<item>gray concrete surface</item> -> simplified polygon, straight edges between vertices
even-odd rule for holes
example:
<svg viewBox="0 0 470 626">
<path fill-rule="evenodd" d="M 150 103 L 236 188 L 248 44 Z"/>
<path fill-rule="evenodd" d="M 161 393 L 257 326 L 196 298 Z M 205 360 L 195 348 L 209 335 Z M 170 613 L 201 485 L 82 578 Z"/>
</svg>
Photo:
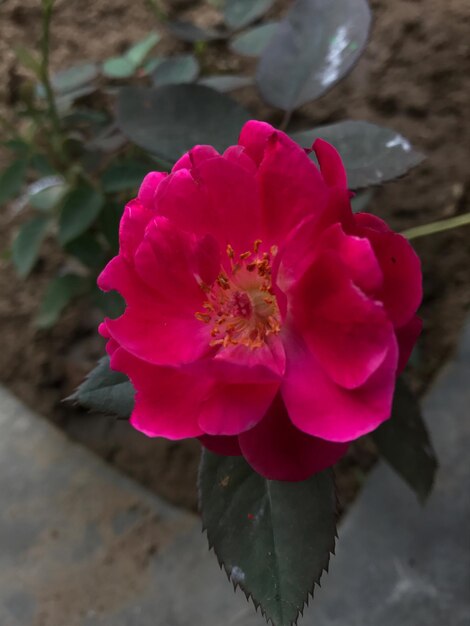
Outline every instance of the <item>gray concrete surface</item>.
<svg viewBox="0 0 470 626">
<path fill-rule="evenodd" d="M 208 549 L 197 518 L 169 506 L 112 469 L 85 449 L 73 444 L 43 419 L 30 412 L 6 391 L 0 388 L 0 626 L 231 626 L 261 626 L 264 622 L 239 592 L 235 595 Z M 470 324 L 465 333 L 459 356 L 445 368 L 425 402 L 425 412 L 442 465 L 433 495 L 424 510 L 390 469 L 381 463 L 370 477 L 363 492 L 341 527 L 337 554 L 301 624 L 312 626 L 470 626 L 470 465 L 468 451 L 470 447 Z"/>
</svg>

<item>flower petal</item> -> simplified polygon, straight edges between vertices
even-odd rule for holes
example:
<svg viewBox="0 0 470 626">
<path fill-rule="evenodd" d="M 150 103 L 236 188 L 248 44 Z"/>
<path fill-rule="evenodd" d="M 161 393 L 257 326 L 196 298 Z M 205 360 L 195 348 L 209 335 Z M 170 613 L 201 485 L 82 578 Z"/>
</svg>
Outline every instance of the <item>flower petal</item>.
<svg viewBox="0 0 470 626">
<path fill-rule="evenodd" d="M 354 284 L 345 272 L 350 268 L 342 267 L 341 258 L 337 255 L 329 252 L 323 254 L 309 269 L 292 289 L 291 308 L 293 323 L 328 376 L 337 384 L 350 389 L 361 386 L 380 367 L 394 340 L 393 327 L 382 304 L 371 299 Z"/>
<path fill-rule="evenodd" d="M 334 443 L 306 435 L 295 427 L 289 419 L 282 397 L 278 394 L 265 416 L 257 425 L 239 436 L 239 444 L 244 457 L 254 470 L 269 480 L 298 481 L 304 480 L 334 464 L 347 452 L 348 443 Z"/>
<path fill-rule="evenodd" d="M 293 423 L 305 433 L 331 441 L 342 442 L 351 441 L 374 430 L 384 421 L 390 417 L 397 370 L 398 350 L 396 342 L 392 344 L 382 365 L 362 386 L 352 390 L 345 389 L 332 381 L 320 365 L 318 361 L 298 335 L 291 334 L 286 344 L 287 358 L 287 369 L 281 390 L 288 413 Z"/>
<path fill-rule="evenodd" d="M 172 169 L 172 173 L 182 169 L 190 170 L 198 165 L 205 160 L 220 156 L 216 149 L 209 145 L 196 145 L 196 146 L 183 155 L 175 164 Z"/>
<path fill-rule="evenodd" d="M 154 171 L 147 174 L 143 180 L 138 193 L 138 199 L 148 210 L 154 210 L 154 197 L 159 184 L 168 174 Z"/>
<path fill-rule="evenodd" d="M 269 124 L 261 121 L 251 120 L 244 125 L 241 132 L 238 143 L 245 148 L 248 154 L 258 166 L 262 162 L 269 138 L 277 131 Z"/>
<path fill-rule="evenodd" d="M 197 420 L 199 407 L 209 388 L 209 382 L 184 373 L 178 369 L 152 366 L 134 357 L 123 349 L 119 348 L 113 354 L 111 358 L 111 367 L 128 375 L 136 391 L 135 405 L 130 422 L 138 430 L 151 437 L 163 437 L 173 440 L 177 440 L 192 437 L 197 437 L 203 434 Z"/>
<path fill-rule="evenodd" d="M 323 177 L 328 186 L 333 187 L 338 187 L 346 189 L 348 187 L 347 180 L 347 175 L 341 158 L 337 150 L 332 145 L 320 138 L 314 142 L 312 147 L 318 160 Z"/>
<path fill-rule="evenodd" d="M 238 384 L 217 382 L 213 387 L 203 403 L 199 417 L 199 426 L 206 433 L 210 435 L 236 435 L 251 428 L 259 422 L 266 412 L 279 388 L 279 382 L 262 384 Z"/>
</svg>

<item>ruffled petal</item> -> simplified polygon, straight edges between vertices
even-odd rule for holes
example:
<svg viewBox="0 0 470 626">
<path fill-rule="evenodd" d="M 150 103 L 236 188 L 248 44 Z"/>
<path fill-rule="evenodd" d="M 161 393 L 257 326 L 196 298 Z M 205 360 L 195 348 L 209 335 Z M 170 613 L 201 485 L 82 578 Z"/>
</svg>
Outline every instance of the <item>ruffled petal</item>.
<svg viewBox="0 0 470 626">
<path fill-rule="evenodd" d="M 199 417 L 199 426 L 208 435 L 236 435 L 251 428 L 261 420 L 271 403 L 279 388 L 279 382 L 260 384 L 242 384 L 217 382 L 204 402 Z"/>
<path fill-rule="evenodd" d="M 383 302 L 389 316 L 395 327 L 400 327 L 406 324 L 415 314 L 420 305 L 422 298 L 422 277 L 420 260 L 410 244 L 403 236 L 392 232 L 378 232 L 368 228 L 366 235 L 370 240 L 382 270 L 384 278 L 382 286 L 376 293 L 376 297 Z"/>
<path fill-rule="evenodd" d="M 391 230 L 384 220 L 372 214 L 368 213 L 358 213 L 354 215 L 354 220 L 357 228 L 359 228 L 359 233 L 364 228 L 369 228 L 375 230 L 379 232 L 391 232 Z"/>
<path fill-rule="evenodd" d="M 126 206 L 120 222 L 119 231 L 120 255 L 132 262 L 134 254 L 143 237 L 146 227 L 150 220 L 154 217 L 155 213 L 137 199 L 129 202 Z"/>
<path fill-rule="evenodd" d="M 204 435 L 198 438 L 205 448 L 214 453 L 224 456 L 239 456 L 242 454 L 239 445 L 237 436 L 218 436 Z"/>
<path fill-rule="evenodd" d="M 286 343 L 287 361 L 287 369 L 281 389 L 282 395 L 292 422 L 305 433 L 330 441 L 343 442 L 351 441 L 374 430 L 384 421 L 390 417 L 396 377 L 398 354 L 396 342 L 392 344 L 382 365 L 362 386 L 352 390 L 346 389 L 334 383 L 325 372 L 317 360 L 299 336 L 291 335 Z"/>
<path fill-rule="evenodd" d="M 228 346 L 221 349 L 216 355 L 213 360 L 212 368 L 216 376 L 224 377 L 228 375 L 232 376 L 238 380 L 254 380 L 258 382 L 269 380 L 279 380 L 284 374 L 286 360 L 284 346 L 279 336 L 269 337 L 264 346 L 255 349 L 242 345 Z"/>
<path fill-rule="evenodd" d="M 283 133 L 276 132 L 269 138 L 264 155 L 258 170 L 258 177 L 263 208 L 263 231 L 269 242 L 278 244 L 283 242 L 288 232 L 308 216 L 321 213 L 327 205 L 328 199 L 328 189 L 319 171 L 300 146 Z"/>
<path fill-rule="evenodd" d="M 410 357 L 414 347 L 422 331 L 422 319 L 415 315 L 407 324 L 395 330 L 399 348 L 398 374 L 400 374 L 404 369 Z"/>
<path fill-rule="evenodd" d="M 152 366 L 134 357 L 120 347 L 113 354 L 111 358 L 111 367 L 128 375 L 136 391 L 135 406 L 130 420 L 133 427 L 151 437 L 163 437 L 174 440 L 200 436 L 204 433 L 199 426 L 197 419 L 200 406 L 210 387 L 209 381 L 191 376 L 178 369 Z"/>
<path fill-rule="evenodd" d="M 354 268 L 343 267 L 339 255 L 325 252 L 309 269 L 293 288 L 291 294 L 291 311 L 293 323 L 327 375 L 337 384 L 350 389 L 361 386 L 381 365 L 395 340 L 393 328 L 381 303 L 371 299 L 354 284 L 347 274 L 348 270 L 354 272 Z"/>
<path fill-rule="evenodd" d="M 257 169 L 257 165 L 249 155 L 243 146 L 237 145 L 235 146 L 231 146 L 224 152 L 223 157 L 228 160 L 236 163 L 245 169 L 249 172 L 254 175 Z"/>
<path fill-rule="evenodd" d="M 209 145 L 197 145 L 182 156 L 175 164 L 172 169 L 172 173 L 182 169 L 190 170 L 194 167 L 197 167 L 201 162 L 215 157 L 220 156 L 216 149 Z"/>
<path fill-rule="evenodd" d="M 154 171 L 147 174 L 143 180 L 138 193 L 138 200 L 148 209 L 154 211 L 154 197 L 159 184 L 168 174 Z"/>
<path fill-rule="evenodd" d="M 323 177 L 328 186 L 333 187 L 347 188 L 347 175 L 341 158 L 337 150 L 330 144 L 322 139 L 318 138 L 312 146 L 318 160 Z"/>
<path fill-rule="evenodd" d="M 241 132 L 238 143 L 245 148 L 247 153 L 258 167 L 262 160 L 270 137 L 277 132 L 272 126 L 265 122 L 251 120 L 244 125 Z"/>
<path fill-rule="evenodd" d="M 347 452 L 348 443 L 335 443 L 312 437 L 297 429 L 290 420 L 282 398 L 278 395 L 262 420 L 253 428 L 241 434 L 238 439 L 241 451 L 248 462 L 254 470 L 269 480 L 296 481 L 304 480 L 334 464 Z"/>
</svg>

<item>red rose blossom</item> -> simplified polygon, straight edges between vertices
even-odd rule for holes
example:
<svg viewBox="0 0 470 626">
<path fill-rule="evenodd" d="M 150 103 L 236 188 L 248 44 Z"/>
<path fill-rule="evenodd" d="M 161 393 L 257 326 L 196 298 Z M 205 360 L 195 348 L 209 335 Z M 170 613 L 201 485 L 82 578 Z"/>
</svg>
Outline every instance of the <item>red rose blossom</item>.
<svg viewBox="0 0 470 626">
<path fill-rule="evenodd" d="M 242 455 L 257 472 L 270 479 L 299 481 L 335 463 L 345 452 L 349 442 L 375 429 L 390 416 L 396 377 L 407 361 L 422 326 L 416 312 L 422 297 L 420 262 L 409 243 L 373 214 L 352 214 L 344 167 L 334 147 L 319 139 L 313 145 L 321 171 L 295 142 L 266 123 L 251 121 L 244 126 L 238 143 L 221 155 L 210 146 L 197 146 L 178 161 L 169 175 L 153 172 L 145 177 L 137 198 L 127 205 L 120 226 L 120 251 L 99 276 L 99 287 L 120 292 L 128 305 L 118 320 L 105 319 L 99 330 L 107 339 L 112 368 L 127 373 L 137 392 L 131 421 L 134 427 L 148 435 L 177 439 L 198 437 L 208 449 L 224 455 Z"/>
</svg>

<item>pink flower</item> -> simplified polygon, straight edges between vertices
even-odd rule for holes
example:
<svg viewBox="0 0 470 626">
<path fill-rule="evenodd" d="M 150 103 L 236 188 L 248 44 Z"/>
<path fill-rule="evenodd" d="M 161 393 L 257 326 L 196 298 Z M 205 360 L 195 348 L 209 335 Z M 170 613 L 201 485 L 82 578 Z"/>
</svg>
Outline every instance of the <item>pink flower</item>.
<svg viewBox="0 0 470 626">
<path fill-rule="evenodd" d="M 107 339 L 112 368 L 128 374 L 137 392 L 131 424 L 146 435 L 178 439 L 198 437 L 208 449 L 224 455 L 242 455 L 255 470 L 269 479 L 300 481 L 338 461 L 351 441 L 375 429 L 390 416 L 396 376 L 406 363 L 422 326 L 416 312 L 422 297 L 420 262 L 408 242 L 371 214 L 352 214 L 344 167 L 334 147 L 319 139 L 313 145 L 321 171 L 290 138 L 265 123 L 253 121 L 244 126 L 238 144 L 220 155 L 211 146 L 197 146 L 178 161 L 169 175 L 152 171 L 144 180 L 137 198 L 127 205 L 120 224 L 120 251 L 98 278 L 102 290 L 118 290 L 128 305 L 120 319 L 104 321 L 99 330 Z"/>
</svg>

